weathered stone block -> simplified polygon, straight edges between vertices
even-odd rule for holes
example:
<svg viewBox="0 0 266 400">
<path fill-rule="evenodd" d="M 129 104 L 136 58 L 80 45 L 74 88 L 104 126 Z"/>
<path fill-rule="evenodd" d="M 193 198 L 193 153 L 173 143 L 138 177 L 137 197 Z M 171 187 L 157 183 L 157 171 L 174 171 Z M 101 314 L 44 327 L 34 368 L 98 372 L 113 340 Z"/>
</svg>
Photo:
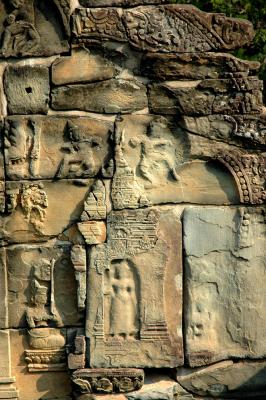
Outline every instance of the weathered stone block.
<svg viewBox="0 0 266 400">
<path fill-rule="evenodd" d="M 50 90 L 49 79 L 49 71 L 47 67 L 39 66 L 8 66 L 5 72 L 4 81 L 5 92 L 7 99 L 7 106 L 9 114 L 46 114 L 49 106 L 49 94 Z"/>
<path fill-rule="evenodd" d="M 248 143 L 256 143 L 265 144 L 266 136 L 266 116 L 262 115 L 233 115 L 235 116 L 221 115 L 212 115 L 200 117 L 190 117 L 184 116 L 180 124 L 184 129 L 192 134 L 203 136 L 215 140 L 219 140 L 238 145 L 239 143 L 239 137 Z"/>
<path fill-rule="evenodd" d="M 144 54 L 141 63 L 141 70 L 143 74 L 151 79 L 162 80 L 170 80 L 185 79 L 189 80 L 196 79 L 209 79 L 224 78 L 231 74 L 243 76 L 254 75 L 258 70 L 260 66 L 259 62 L 241 60 L 230 54 L 222 53 L 203 52 L 204 53 L 163 54 L 159 53 L 152 53 Z"/>
<path fill-rule="evenodd" d="M 80 85 L 73 85 L 52 89 L 52 108 L 56 110 L 71 110 L 71 109 L 88 111 L 102 113 L 128 113 L 141 110 L 147 107 L 146 87 L 140 82 L 136 80 L 113 79 L 102 82 Z"/>
<path fill-rule="evenodd" d="M 59 181 L 35 181 L 7 182 L 7 207 L 9 215 L 3 220 L 5 240 L 11 243 L 21 243 L 36 241 L 43 241 L 60 235 L 64 230 L 72 225 L 79 220 L 83 207 L 84 199 L 92 184 L 92 180 L 79 180 L 77 181 L 65 180 Z"/>
<path fill-rule="evenodd" d="M 216 80 L 192 81 L 184 82 L 176 81 L 150 85 L 149 92 L 149 104 L 151 112 L 162 114 L 196 115 L 227 114 L 233 115 L 236 114 L 259 114 L 262 108 L 263 102 L 262 103 L 261 82 L 256 78 L 239 78 L 234 80 L 230 79 Z"/>
<path fill-rule="evenodd" d="M 84 48 L 72 49 L 72 55 L 69 57 L 61 57 L 52 64 L 52 82 L 56 85 L 60 85 L 73 83 L 102 81 L 113 78 L 119 73 L 118 67 L 106 58 L 100 54 L 93 54 L 88 50 Z"/>
<path fill-rule="evenodd" d="M 55 178 L 59 179 L 72 178 L 84 178 L 96 176 L 104 165 L 110 158 L 109 137 L 113 129 L 113 123 L 100 118 L 78 117 L 47 117 L 33 116 L 29 117 L 21 116 L 8 118 L 6 121 L 5 130 L 5 153 L 6 169 L 8 178 L 12 180 L 25 179 L 42 179 Z"/>
<path fill-rule="evenodd" d="M 77 286 L 74 271 L 70 257 L 70 245 L 59 246 L 52 242 L 39 246 L 29 245 L 23 245 L 8 247 L 7 252 L 8 276 L 8 305 L 9 311 L 8 320 L 8 326 L 13 328 L 24 327 L 28 326 L 33 329 L 46 323 L 53 327 L 72 326 L 76 326 L 82 324 L 82 314 L 78 313 L 77 296 Z"/>
<path fill-rule="evenodd" d="M 233 179 L 228 172 L 214 163 L 207 163 L 199 159 L 212 158 L 210 152 L 221 154 L 218 147 L 216 151 L 215 143 L 208 141 L 204 154 L 200 154 L 201 146 L 197 146 L 193 154 L 191 142 L 195 139 L 187 136 L 184 132 L 176 127 L 176 122 L 162 117 L 137 115 L 133 116 L 126 116 L 116 122 L 115 138 L 116 145 L 115 150 L 116 170 L 112 185 L 112 201 L 115 209 L 134 208 L 153 204 L 191 202 L 205 204 L 219 204 L 238 203 L 239 199 Z"/>
<path fill-rule="evenodd" d="M 174 399 L 183 400 L 192 400 L 193 396 L 190 394 L 178 384 L 167 376 L 162 373 L 158 372 L 159 373 L 147 373 L 145 377 L 145 384 L 141 390 L 133 393 L 126 394 L 126 398 L 129 400 L 176 400 Z"/>
<path fill-rule="evenodd" d="M 187 358 L 191 366 L 195 366 L 207 364 L 233 357 L 242 358 L 260 358 L 265 357 L 266 351 L 264 336 L 266 324 L 264 311 L 266 300 L 263 281 L 265 265 L 265 210 L 249 208 L 228 209 L 208 208 L 193 208 L 185 210 L 184 219 L 184 243 L 186 256 L 185 273 L 187 300 L 186 306 L 187 312 L 185 316 L 186 348 Z"/>
<path fill-rule="evenodd" d="M 95 246 L 91 251 L 88 279 L 87 323 L 86 334 L 89 339 L 88 357 L 91 366 L 96 368 L 109 367 L 132 367 L 136 365 L 140 367 L 171 367 L 183 364 L 182 319 L 182 287 L 181 260 L 182 256 L 181 243 L 181 235 L 179 215 L 176 210 L 144 209 L 109 213 L 107 221 L 108 232 L 107 237 L 107 244 Z"/>
<path fill-rule="evenodd" d="M 263 359 L 258 361 L 237 361 L 239 362 L 227 361 L 221 362 L 196 371 L 190 370 L 185 370 L 177 371 L 177 379 L 180 384 L 190 392 L 195 393 L 196 395 L 226 398 L 236 398 L 247 399 L 265 396 L 266 388 L 265 382 L 266 368 L 266 363 Z"/>
</svg>

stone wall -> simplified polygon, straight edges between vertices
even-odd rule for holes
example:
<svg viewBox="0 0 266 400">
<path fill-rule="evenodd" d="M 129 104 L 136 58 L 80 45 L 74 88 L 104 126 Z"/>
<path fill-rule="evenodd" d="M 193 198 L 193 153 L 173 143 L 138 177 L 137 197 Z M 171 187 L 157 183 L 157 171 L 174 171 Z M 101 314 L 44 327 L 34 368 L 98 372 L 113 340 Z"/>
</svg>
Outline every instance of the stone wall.
<svg viewBox="0 0 266 400">
<path fill-rule="evenodd" d="M 240 399 L 265 399 L 266 394 L 265 187 L 266 164 L 265 159 L 266 114 L 262 102 L 262 82 L 256 77 L 260 64 L 237 59 L 228 52 L 253 41 L 253 27 L 248 21 L 229 18 L 222 14 L 209 14 L 187 5 L 172 5 L 162 0 L 80 0 L 80 4 L 66 0 L 0 0 L 0 228 L 0 399 L 38 400 L 103 399 L 109 400 Z"/>
</svg>

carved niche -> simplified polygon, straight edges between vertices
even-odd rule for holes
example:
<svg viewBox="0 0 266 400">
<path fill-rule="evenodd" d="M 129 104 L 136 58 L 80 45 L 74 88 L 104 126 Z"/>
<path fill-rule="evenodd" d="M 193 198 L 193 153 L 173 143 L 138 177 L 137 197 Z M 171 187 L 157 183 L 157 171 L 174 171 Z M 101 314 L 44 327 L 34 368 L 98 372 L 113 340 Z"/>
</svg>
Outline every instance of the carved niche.
<svg viewBox="0 0 266 400">
<path fill-rule="evenodd" d="M 183 364 L 181 330 L 182 325 L 181 316 L 181 281 L 179 288 L 172 286 L 174 279 L 180 280 L 181 276 L 180 226 L 179 217 L 169 210 L 164 212 L 153 208 L 143 210 L 119 211 L 111 212 L 107 218 L 107 226 L 108 232 L 107 243 L 94 246 L 90 253 L 90 257 L 87 290 L 88 299 L 87 304 L 87 313 L 86 334 L 90 341 L 88 356 L 92 367 L 133 367 L 137 365 L 141 367 L 172 367 Z M 169 304 L 175 304 L 174 310 L 169 308 Z"/>
<path fill-rule="evenodd" d="M 0 57 L 12 57 L 36 55 L 50 55 L 62 52 L 68 49 L 67 37 L 69 36 L 69 26 L 70 6 L 68 0 L 39 1 L 29 0 L 1 0 L 0 5 Z"/>
</svg>

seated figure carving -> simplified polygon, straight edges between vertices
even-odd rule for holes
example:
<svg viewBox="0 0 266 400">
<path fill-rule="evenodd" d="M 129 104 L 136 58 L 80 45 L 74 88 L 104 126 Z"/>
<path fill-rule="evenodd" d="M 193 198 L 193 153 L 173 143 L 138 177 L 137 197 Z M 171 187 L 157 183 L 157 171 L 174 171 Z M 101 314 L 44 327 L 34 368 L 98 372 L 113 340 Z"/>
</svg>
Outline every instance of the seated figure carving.
<svg viewBox="0 0 266 400">
<path fill-rule="evenodd" d="M 53 303 L 49 305 L 49 301 L 48 297 L 49 287 L 46 286 L 39 283 L 37 279 L 33 279 L 31 291 L 32 291 L 32 306 L 28 307 L 26 314 L 27 323 L 31 329 L 29 332 L 29 341 L 32 348 L 43 349 L 49 349 L 60 348 L 65 345 L 65 339 L 57 328 L 63 327 L 63 324 L 61 318 Z"/>
</svg>

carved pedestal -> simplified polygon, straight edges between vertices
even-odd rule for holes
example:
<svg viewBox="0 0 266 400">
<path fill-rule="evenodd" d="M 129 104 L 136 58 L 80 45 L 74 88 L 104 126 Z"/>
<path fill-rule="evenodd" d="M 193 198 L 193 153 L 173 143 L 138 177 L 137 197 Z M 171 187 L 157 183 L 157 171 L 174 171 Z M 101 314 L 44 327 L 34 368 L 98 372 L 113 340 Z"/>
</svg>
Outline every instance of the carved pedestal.
<svg viewBox="0 0 266 400">
<path fill-rule="evenodd" d="M 139 369 L 113 369 L 83 369 L 75 371 L 72 376 L 72 380 L 76 389 L 76 395 L 82 394 L 97 393 L 102 393 L 106 394 L 115 393 L 121 393 L 130 392 L 135 390 L 139 390 L 142 386 L 144 381 L 144 374 L 143 370 Z"/>
</svg>

